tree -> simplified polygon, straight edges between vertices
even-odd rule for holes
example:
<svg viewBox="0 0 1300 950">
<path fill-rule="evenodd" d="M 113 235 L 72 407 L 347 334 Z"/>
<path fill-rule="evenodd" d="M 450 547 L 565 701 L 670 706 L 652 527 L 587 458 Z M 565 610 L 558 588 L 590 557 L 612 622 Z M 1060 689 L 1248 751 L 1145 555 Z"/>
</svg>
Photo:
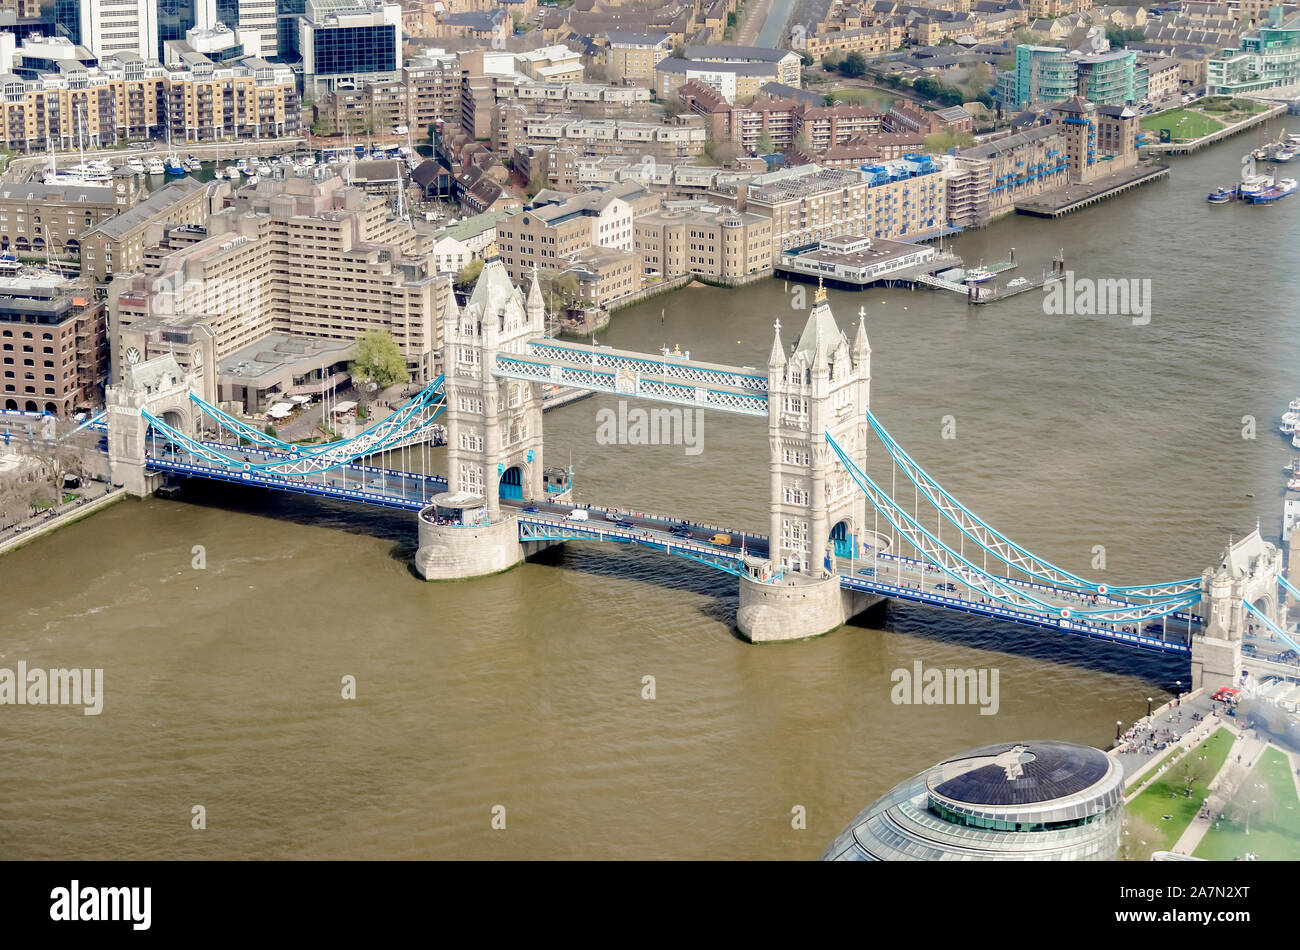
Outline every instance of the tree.
<svg viewBox="0 0 1300 950">
<path fill-rule="evenodd" d="M 977 99 L 980 94 L 987 92 L 992 81 L 991 71 L 989 65 L 981 62 L 974 65 L 970 71 L 963 86 L 970 98 Z"/>
<path fill-rule="evenodd" d="M 859 51 L 855 51 L 848 54 L 840 66 L 840 72 L 844 75 L 850 78 L 857 78 L 862 76 L 866 71 L 866 60 Z"/>
<path fill-rule="evenodd" d="M 686 103 L 679 96 L 671 96 L 659 101 L 665 117 L 672 118 L 688 113 L 690 110 Z"/>
<path fill-rule="evenodd" d="M 1234 823 L 1243 825 L 1245 834 L 1249 835 L 1251 821 L 1264 821 L 1271 817 L 1276 807 L 1276 802 L 1268 785 L 1248 780 L 1241 786 L 1225 812 L 1227 818 Z"/>
<path fill-rule="evenodd" d="M 552 269 L 545 269 L 538 272 L 541 292 L 547 309 L 564 309 L 577 299 L 581 284 L 576 274 L 571 271 L 562 272 Z"/>
<path fill-rule="evenodd" d="M 329 136 L 335 134 L 335 125 L 332 116 L 327 112 L 322 112 L 317 115 L 311 126 L 311 134 L 318 136 Z"/>
<path fill-rule="evenodd" d="M 393 337 L 388 331 L 376 329 L 366 331 L 356 343 L 354 361 L 350 364 L 349 371 L 354 380 L 377 383 L 381 387 L 408 382 L 409 376 L 405 358 Z"/>
<path fill-rule="evenodd" d="M 526 192 L 529 199 L 533 198 L 542 190 L 547 187 L 548 181 L 545 175 L 539 171 L 530 178 L 528 183 Z"/>
<path fill-rule="evenodd" d="M 455 285 L 460 288 L 466 288 L 472 285 L 478 278 L 484 266 L 484 262 L 480 259 L 472 259 L 465 266 L 461 268 L 455 280 Z"/>
<path fill-rule="evenodd" d="M 773 146 L 771 137 L 765 129 L 760 136 L 756 146 L 756 154 L 761 156 L 773 154 Z"/>
<path fill-rule="evenodd" d="M 974 145 L 974 137 L 972 133 L 939 132 L 928 136 L 924 138 L 925 151 L 937 154 L 945 153 L 954 148 L 966 148 Z"/>
<path fill-rule="evenodd" d="M 1208 760 L 1190 752 L 1185 754 L 1177 767 L 1179 777 L 1184 787 L 1186 797 L 1190 797 L 1193 786 L 1199 781 L 1210 778 Z"/>
<path fill-rule="evenodd" d="M 0 528 L 7 527 L 24 519 L 31 515 L 34 500 L 38 492 L 36 485 L 26 478 L 19 477 L 8 479 L 0 485 Z"/>
</svg>

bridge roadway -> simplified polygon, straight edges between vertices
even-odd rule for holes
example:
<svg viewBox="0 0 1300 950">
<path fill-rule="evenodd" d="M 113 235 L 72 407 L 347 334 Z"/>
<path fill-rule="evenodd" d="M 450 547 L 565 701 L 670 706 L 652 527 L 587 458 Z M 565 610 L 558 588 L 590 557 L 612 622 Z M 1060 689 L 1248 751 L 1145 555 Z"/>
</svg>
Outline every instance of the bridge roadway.
<svg viewBox="0 0 1300 950">
<path fill-rule="evenodd" d="M 881 553 L 874 558 L 835 558 L 833 567 L 845 588 L 974 615 L 1099 639 L 1168 654 L 1189 655 L 1190 633 L 1200 628 L 1201 616 L 1179 612 L 1163 623 L 1117 625 L 1088 623 L 1076 618 L 1047 617 L 995 603 L 952 581 L 935 567 L 919 560 Z M 588 506 L 588 520 L 566 519 L 575 507 L 572 503 L 501 498 L 501 505 L 519 518 L 521 540 L 604 540 L 637 545 L 675 554 L 739 575 L 745 555 L 767 557 L 767 536 L 731 530 L 729 545 L 709 543 L 719 529 L 662 516 Z M 243 460 L 253 464 L 290 456 L 286 453 L 219 442 L 203 443 L 238 455 L 232 465 L 222 466 L 176 453 L 149 455 L 150 469 L 391 508 L 419 511 L 448 486 L 444 477 L 397 471 L 376 466 L 348 465 L 318 475 L 289 477 L 240 469 Z M 1120 601 L 1084 595 L 1055 586 L 1008 578 L 1009 583 L 1060 607 L 1074 609 Z M 609 520 L 607 513 L 619 518 L 621 522 Z"/>
</svg>

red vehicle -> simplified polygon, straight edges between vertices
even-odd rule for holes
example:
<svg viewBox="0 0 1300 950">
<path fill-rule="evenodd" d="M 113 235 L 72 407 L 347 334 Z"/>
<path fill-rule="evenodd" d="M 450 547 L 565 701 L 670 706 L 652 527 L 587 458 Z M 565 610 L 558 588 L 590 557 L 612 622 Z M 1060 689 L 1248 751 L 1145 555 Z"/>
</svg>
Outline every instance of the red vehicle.
<svg viewBox="0 0 1300 950">
<path fill-rule="evenodd" d="M 1230 687 L 1222 687 L 1212 695 L 1212 700 L 1220 702 L 1236 702 L 1241 689 Z"/>
</svg>

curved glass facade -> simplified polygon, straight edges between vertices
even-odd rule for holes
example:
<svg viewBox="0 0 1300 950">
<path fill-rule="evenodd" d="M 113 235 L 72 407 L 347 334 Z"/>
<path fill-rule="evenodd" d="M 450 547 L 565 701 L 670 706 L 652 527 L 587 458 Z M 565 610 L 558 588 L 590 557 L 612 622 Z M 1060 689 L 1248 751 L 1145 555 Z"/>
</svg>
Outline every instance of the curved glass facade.
<svg viewBox="0 0 1300 950">
<path fill-rule="evenodd" d="M 1053 741 L 1034 741 L 985 747 L 941 763 L 903 783 L 859 814 L 825 851 L 823 860 L 1110 860 L 1116 858 L 1123 811 L 1123 771 L 1117 762 L 1098 749 Z"/>
</svg>

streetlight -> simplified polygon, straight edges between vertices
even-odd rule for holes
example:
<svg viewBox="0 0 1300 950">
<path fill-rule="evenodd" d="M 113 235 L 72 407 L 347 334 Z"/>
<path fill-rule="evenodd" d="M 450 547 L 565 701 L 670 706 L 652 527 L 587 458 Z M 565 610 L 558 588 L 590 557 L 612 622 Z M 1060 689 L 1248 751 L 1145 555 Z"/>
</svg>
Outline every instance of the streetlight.
<svg viewBox="0 0 1300 950">
<path fill-rule="evenodd" d="M 1117 720 L 1116 725 L 1116 735 L 1115 737 L 1117 743 L 1120 739 L 1123 722 Z"/>
<path fill-rule="evenodd" d="M 1147 716 L 1150 717 L 1152 713 L 1152 707 L 1153 699 L 1150 697 L 1148 697 L 1147 700 L 1148 707 Z"/>
</svg>

